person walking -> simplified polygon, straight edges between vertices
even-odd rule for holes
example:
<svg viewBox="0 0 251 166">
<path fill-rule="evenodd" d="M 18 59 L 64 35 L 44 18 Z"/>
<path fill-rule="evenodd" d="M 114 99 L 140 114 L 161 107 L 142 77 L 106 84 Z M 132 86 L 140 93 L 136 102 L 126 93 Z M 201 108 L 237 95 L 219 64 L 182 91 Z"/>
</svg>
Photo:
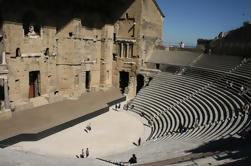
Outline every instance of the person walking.
<svg viewBox="0 0 251 166">
<path fill-rule="evenodd" d="M 138 146 L 142 145 L 141 144 L 141 136 L 138 140 Z"/>
</svg>

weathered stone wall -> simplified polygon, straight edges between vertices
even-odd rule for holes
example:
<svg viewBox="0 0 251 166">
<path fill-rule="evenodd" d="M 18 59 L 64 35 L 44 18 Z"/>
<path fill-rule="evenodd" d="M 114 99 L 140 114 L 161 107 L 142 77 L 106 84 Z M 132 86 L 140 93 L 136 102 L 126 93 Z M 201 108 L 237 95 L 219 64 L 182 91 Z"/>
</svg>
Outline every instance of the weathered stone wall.
<svg viewBox="0 0 251 166">
<path fill-rule="evenodd" d="M 130 73 L 129 96 L 133 97 L 136 93 L 136 76 L 138 71 L 144 64 L 145 59 L 150 55 L 155 47 L 161 43 L 162 39 L 162 33 L 163 17 L 155 3 L 151 0 L 135 0 L 127 10 L 123 14 L 120 18 L 115 24 L 115 33 L 117 33 L 116 37 L 114 53 L 117 55 L 116 62 L 113 66 L 113 83 L 117 88 L 119 85 L 119 71 L 125 71 Z M 132 56 L 126 57 L 120 55 L 121 50 L 121 46 L 118 44 L 123 43 L 133 43 L 133 51 Z"/>
<path fill-rule="evenodd" d="M 0 27 L 0 64 L 2 64 L 2 57 L 4 49 L 3 35 L 3 34 L 1 26 Z"/>
<path fill-rule="evenodd" d="M 142 3 L 142 16 L 141 31 L 142 29 L 141 35 L 142 39 L 140 43 L 141 47 L 141 53 L 142 57 L 144 60 L 149 56 L 151 55 L 156 46 L 161 44 L 162 40 L 162 34 L 163 22 L 164 18 L 157 7 L 152 0 L 143 0 Z"/>
<path fill-rule="evenodd" d="M 133 0 L 124 1 L 116 1 L 124 5 L 121 10 L 116 9 L 111 18 L 106 14 L 107 19 L 102 21 L 102 26 L 98 26 L 97 21 L 103 18 L 102 13 L 106 13 L 105 11 L 101 11 L 92 24 L 92 26 L 88 23 L 82 21 L 83 19 L 82 15 L 76 19 L 67 20 L 68 16 L 59 20 L 60 27 L 56 25 L 52 27 L 42 26 L 38 34 L 32 32 L 27 34 L 24 32 L 25 24 L 32 20 L 29 25 L 36 24 L 42 25 L 46 22 L 40 22 L 38 18 L 49 13 L 42 10 L 27 13 L 35 14 L 34 18 L 24 19 L 24 24 L 9 22 L 4 22 L 2 27 L 3 33 L 2 51 L 5 51 L 9 70 L 9 88 L 10 100 L 14 103 L 22 101 L 28 101 L 29 95 L 29 72 L 36 71 L 40 71 L 40 95 L 48 96 L 58 94 L 69 97 L 77 97 L 86 92 L 86 72 L 90 72 L 90 90 L 92 91 L 111 86 L 119 87 L 119 71 L 125 71 L 129 73 L 129 84 L 126 92 L 129 98 L 134 97 L 136 93 L 137 79 L 136 80 L 137 73 L 144 64 L 144 60 L 147 56 L 161 40 L 163 17 L 152 0 L 143 1 L 139 0 L 131 1 Z M 21 9 L 21 17 L 26 14 L 26 10 Z M 7 10 L 3 17 L 10 17 Z M 31 8 L 28 4 L 27 10 Z M 22 18 L 17 18 L 18 22 Z M 82 14 L 87 16 L 87 13 Z M 59 10 L 59 13 L 63 11 Z M 50 20 L 50 18 L 44 20 Z M 116 21 L 110 21 L 116 19 Z"/>
<path fill-rule="evenodd" d="M 106 25 L 103 29 L 101 39 L 102 39 L 101 46 L 100 72 L 100 86 L 105 87 L 111 87 L 112 85 L 112 67 L 113 55 L 113 42 L 114 26 L 112 25 Z"/>
<path fill-rule="evenodd" d="M 44 53 L 47 47 L 49 50 L 53 50 L 54 40 L 56 29 L 47 27 L 42 28 L 42 33 L 40 37 L 36 38 L 31 38 L 24 36 L 23 29 L 22 25 L 14 23 L 7 23 L 7 22 L 3 24 L 4 38 L 6 57 L 8 65 L 9 73 L 8 81 L 9 87 L 9 91 L 10 101 L 24 100 L 28 99 L 29 87 L 29 72 L 34 71 L 40 71 L 40 81 L 41 85 L 40 87 L 41 95 L 55 92 L 57 86 L 56 81 L 55 58 L 54 56 L 50 55 L 45 56 Z M 16 51 L 19 47 L 21 54 L 16 58 Z M 32 56 L 35 54 L 37 56 Z"/>
<path fill-rule="evenodd" d="M 91 71 L 91 87 L 95 88 L 99 87 L 100 79 L 100 62 L 101 54 L 100 56 L 101 42 L 101 31 L 96 29 L 90 29 L 82 26 L 81 21 L 82 20 L 74 19 L 69 23 L 57 33 L 58 43 L 58 49 L 57 64 L 58 68 L 57 70 L 58 74 L 59 90 L 66 91 L 69 93 L 69 89 L 73 94 L 77 90 L 79 93 L 79 95 L 85 91 L 85 71 Z"/>
<path fill-rule="evenodd" d="M 122 71 L 129 72 L 129 79 L 130 77 L 129 85 L 128 90 L 129 88 L 128 95 L 129 96 L 134 96 L 136 91 L 135 86 L 135 80 L 138 62 L 139 60 L 140 54 L 139 49 L 140 51 L 140 45 L 139 45 L 141 26 L 140 28 L 141 21 L 141 17 L 142 5 L 140 0 L 135 0 L 131 5 L 121 16 L 119 20 L 115 23 L 114 27 L 116 35 L 116 38 L 114 46 L 114 51 L 113 51 L 116 56 L 116 61 L 113 62 L 113 73 L 112 71 L 113 82 L 112 82 L 115 87 L 119 87 L 119 83 L 120 77 L 119 72 Z M 121 43 L 123 43 L 123 51 L 127 50 L 126 51 L 126 53 L 131 50 L 127 49 L 128 45 L 133 45 L 131 49 L 132 49 L 132 53 L 128 53 L 128 57 L 125 56 L 125 54 L 121 54 Z"/>
</svg>

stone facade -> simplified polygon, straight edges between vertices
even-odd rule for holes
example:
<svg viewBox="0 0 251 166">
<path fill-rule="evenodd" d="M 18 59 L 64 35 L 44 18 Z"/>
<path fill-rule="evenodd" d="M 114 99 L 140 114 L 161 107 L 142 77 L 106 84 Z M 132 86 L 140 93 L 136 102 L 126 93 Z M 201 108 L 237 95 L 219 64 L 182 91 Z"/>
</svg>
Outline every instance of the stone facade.
<svg viewBox="0 0 251 166">
<path fill-rule="evenodd" d="M 22 104 L 28 106 L 23 109 L 34 107 L 36 102 L 36 98 L 45 98 L 48 103 L 53 102 L 57 96 L 64 97 L 78 97 L 82 94 L 91 91 L 97 91 L 103 88 L 116 87 L 123 88 L 122 92 L 126 94 L 130 98 L 136 96 L 137 77 L 141 69 L 145 67 L 144 60 L 151 54 L 155 47 L 160 44 L 162 37 L 162 26 L 164 17 L 155 1 L 153 0 L 135 0 L 123 13 L 117 21 L 112 24 L 106 24 L 99 28 L 91 28 L 84 25 L 81 19 L 74 18 L 65 25 L 59 28 L 46 26 L 36 27 L 30 24 L 28 31 L 22 23 L 4 21 L 1 27 L 0 34 L 0 56 L 6 58 L 7 65 L 5 65 L 8 72 L 4 74 L 8 82 L 8 92 L 10 105 L 13 110 L 21 109 Z"/>
</svg>

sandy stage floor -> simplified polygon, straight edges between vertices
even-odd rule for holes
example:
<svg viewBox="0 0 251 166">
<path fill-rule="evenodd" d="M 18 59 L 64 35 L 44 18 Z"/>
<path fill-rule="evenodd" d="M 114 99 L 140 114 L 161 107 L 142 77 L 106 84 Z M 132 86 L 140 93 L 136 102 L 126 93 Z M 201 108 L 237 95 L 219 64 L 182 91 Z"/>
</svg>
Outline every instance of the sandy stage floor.
<svg viewBox="0 0 251 166">
<path fill-rule="evenodd" d="M 86 121 L 77 125 L 55 134 L 35 142 L 21 142 L 7 148 L 16 149 L 21 150 L 28 151 L 41 154 L 52 155 L 67 157 L 73 157 L 81 153 L 81 149 L 84 148 L 84 149 L 89 148 L 90 158 L 102 157 L 116 153 L 125 151 L 135 147 L 132 142 L 137 142 L 138 138 L 143 136 L 144 132 L 144 128 L 142 123 L 133 115 L 125 112 L 119 112 L 111 110 L 104 114 L 92 119 Z M 87 134 L 84 130 L 85 128 L 90 122 L 92 130 Z"/>
</svg>

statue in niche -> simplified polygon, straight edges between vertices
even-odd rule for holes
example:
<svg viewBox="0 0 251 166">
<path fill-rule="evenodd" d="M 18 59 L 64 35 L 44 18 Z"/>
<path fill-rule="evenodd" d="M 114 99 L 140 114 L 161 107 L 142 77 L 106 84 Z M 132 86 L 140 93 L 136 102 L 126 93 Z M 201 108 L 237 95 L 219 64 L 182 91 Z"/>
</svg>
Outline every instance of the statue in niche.
<svg viewBox="0 0 251 166">
<path fill-rule="evenodd" d="M 29 38 L 37 38 L 40 36 L 35 32 L 34 27 L 35 26 L 31 25 L 29 27 L 29 31 L 27 35 Z"/>
</svg>

